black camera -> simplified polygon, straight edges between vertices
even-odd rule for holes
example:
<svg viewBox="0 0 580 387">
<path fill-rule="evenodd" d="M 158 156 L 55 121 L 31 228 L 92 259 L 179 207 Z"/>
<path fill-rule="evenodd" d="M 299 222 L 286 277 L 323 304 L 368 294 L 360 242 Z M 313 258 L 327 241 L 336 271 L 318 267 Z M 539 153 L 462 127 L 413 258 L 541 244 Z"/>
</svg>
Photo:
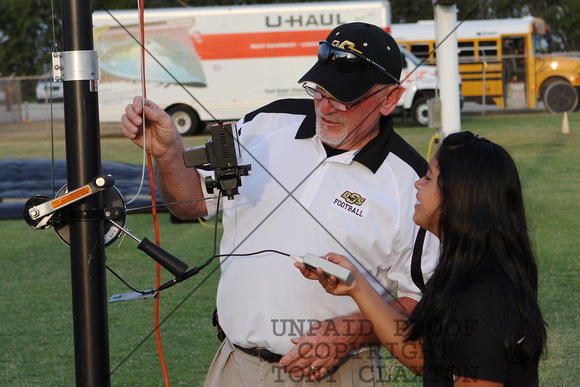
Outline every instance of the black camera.
<svg viewBox="0 0 580 387">
<path fill-rule="evenodd" d="M 194 167 L 208 171 L 213 170 L 215 174 L 215 180 L 208 176 L 205 181 L 206 186 L 208 193 L 213 193 L 214 188 L 218 189 L 232 201 L 234 195 L 239 194 L 238 187 L 242 185 L 241 180 L 241 176 L 247 176 L 251 168 L 251 164 L 238 166 L 236 149 L 233 134 L 237 134 L 235 121 L 229 123 L 213 125 L 210 129 L 211 137 L 204 146 L 195 147 L 185 150 L 183 154 L 185 167 Z"/>
</svg>

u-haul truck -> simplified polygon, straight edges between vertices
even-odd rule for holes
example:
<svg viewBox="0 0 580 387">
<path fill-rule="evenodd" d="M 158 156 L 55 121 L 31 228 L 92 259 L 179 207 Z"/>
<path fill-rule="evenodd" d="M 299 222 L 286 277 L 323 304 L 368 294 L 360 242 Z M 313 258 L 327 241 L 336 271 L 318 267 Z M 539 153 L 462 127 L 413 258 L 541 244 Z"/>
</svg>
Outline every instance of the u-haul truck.
<svg viewBox="0 0 580 387">
<path fill-rule="evenodd" d="M 154 101 L 169 113 L 180 133 L 186 135 L 199 133 L 204 129 L 206 121 L 239 119 L 248 112 L 279 98 L 304 98 L 306 95 L 298 80 L 315 62 L 319 44 L 336 25 L 357 21 L 372 23 L 390 31 L 390 6 L 388 1 L 367 1 L 306 3 L 154 9 L 144 11 L 145 49 L 145 91 L 148 98 Z M 95 48 L 98 52 L 100 73 L 99 90 L 100 119 L 104 122 L 119 121 L 125 106 L 137 95 L 142 95 L 141 76 L 141 50 L 139 44 L 139 16 L 136 9 L 93 13 Z M 407 96 L 401 99 L 400 106 L 410 110 L 415 98 Z M 414 76 L 404 86 L 414 94 L 418 91 L 409 82 L 416 82 L 418 77 Z M 416 73 L 433 78 L 436 73 L 423 71 Z"/>
</svg>

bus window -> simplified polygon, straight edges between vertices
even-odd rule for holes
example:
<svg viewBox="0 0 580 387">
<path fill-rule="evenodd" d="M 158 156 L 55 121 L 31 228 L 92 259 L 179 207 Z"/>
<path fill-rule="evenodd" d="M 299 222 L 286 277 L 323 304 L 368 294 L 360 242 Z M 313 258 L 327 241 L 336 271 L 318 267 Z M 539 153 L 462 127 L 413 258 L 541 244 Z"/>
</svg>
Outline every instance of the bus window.
<svg viewBox="0 0 580 387">
<path fill-rule="evenodd" d="M 497 59 L 498 53 L 497 41 L 495 40 L 491 40 L 493 41 L 480 41 L 478 47 L 479 56 L 480 58 L 484 58 L 488 60 L 493 59 Z"/>
<path fill-rule="evenodd" d="M 411 44 L 409 50 L 409 51 L 417 57 L 421 59 L 422 59 L 428 56 L 430 51 L 429 49 L 429 45 L 427 44 Z"/>
<path fill-rule="evenodd" d="M 472 41 L 468 41 L 466 42 L 458 42 L 458 51 L 459 61 L 466 60 L 472 60 L 475 56 L 474 42 Z"/>
</svg>

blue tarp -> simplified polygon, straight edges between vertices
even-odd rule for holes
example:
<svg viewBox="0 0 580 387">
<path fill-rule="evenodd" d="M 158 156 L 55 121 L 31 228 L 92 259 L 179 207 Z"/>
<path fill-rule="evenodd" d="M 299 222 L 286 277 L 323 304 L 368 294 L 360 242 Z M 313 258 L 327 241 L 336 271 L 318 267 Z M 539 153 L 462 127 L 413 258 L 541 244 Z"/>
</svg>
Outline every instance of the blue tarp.
<svg viewBox="0 0 580 387">
<path fill-rule="evenodd" d="M 53 184 L 52 161 L 48 159 L 40 159 L 0 159 L 0 219 L 13 219 L 22 218 L 23 211 L 26 201 L 33 196 L 40 195 L 53 196 Z M 115 180 L 115 186 L 127 202 L 138 192 L 141 181 L 142 167 L 124 163 L 107 161 L 102 161 L 101 166 L 102 175 L 111 174 Z M 139 196 L 127 207 L 131 208 L 146 207 L 151 205 L 151 198 L 149 185 L 148 168 L 145 172 L 145 180 Z M 54 161 L 54 185 L 56 193 L 67 184 L 66 169 L 66 161 L 60 159 Z M 162 203 L 160 193 L 156 189 L 156 199 L 158 205 Z M 163 211 L 164 206 L 157 209 Z M 152 211 L 148 208 L 142 211 Z"/>
</svg>

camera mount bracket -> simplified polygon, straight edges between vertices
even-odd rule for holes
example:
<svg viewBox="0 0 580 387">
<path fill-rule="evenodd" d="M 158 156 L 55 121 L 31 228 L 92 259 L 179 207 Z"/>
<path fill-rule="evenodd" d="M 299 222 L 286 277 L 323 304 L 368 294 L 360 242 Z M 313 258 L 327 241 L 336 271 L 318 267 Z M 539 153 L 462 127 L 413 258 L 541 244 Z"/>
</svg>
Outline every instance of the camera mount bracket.
<svg viewBox="0 0 580 387">
<path fill-rule="evenodd" d="M 218 188 L 226 196 L 231 200 L 239 193 L 238 187 L 242 185 L 241 180 L 241 176 L 247 176 L 251 169 L 251 165 L 238 165 L 234 139 L 234 133 L 237 133 L 235 121 L 227 123 L 215 125 L 210 128 L 212 138 L 208 140 L 204 146 L 187 149 L 183 154 L 184 163 L 186 167 L 194 167 L 206 170 L 214 170 L 215 175 L 215 179 L 208 176 L 205 180 L 206 188 L 209 193 L 213 193 L 214 188 Z"/>
</svg>

